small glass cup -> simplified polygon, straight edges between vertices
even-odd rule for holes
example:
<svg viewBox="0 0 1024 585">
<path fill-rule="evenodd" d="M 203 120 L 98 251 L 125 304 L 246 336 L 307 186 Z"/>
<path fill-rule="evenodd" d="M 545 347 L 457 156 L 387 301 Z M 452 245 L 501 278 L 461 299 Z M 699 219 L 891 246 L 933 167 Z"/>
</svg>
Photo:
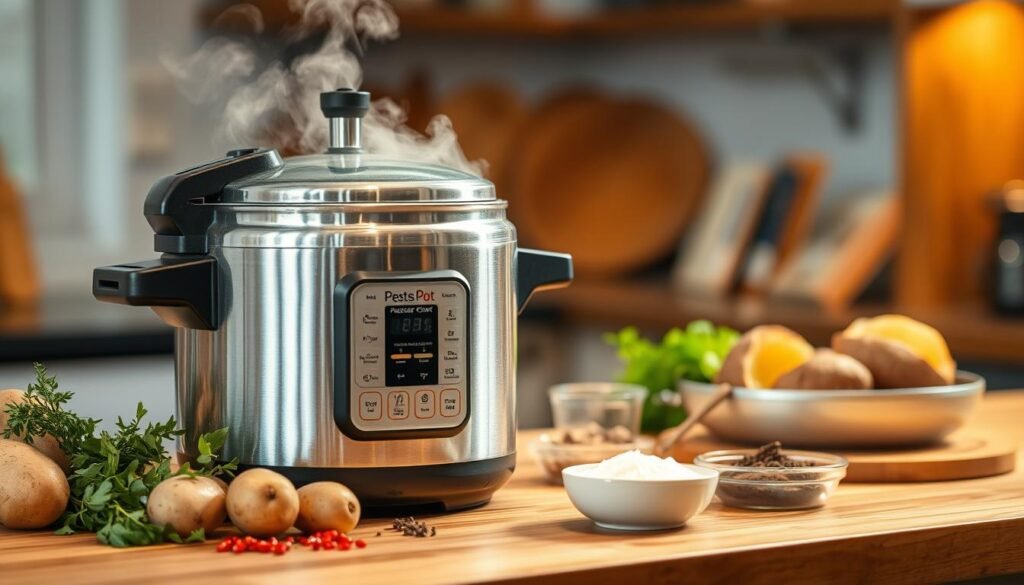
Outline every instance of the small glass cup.
<svg viewBox="0 0 1024 585">
<path fill-rule="evenodd" d="M 554 424 L 557 429 L 569 429 L 586 426 L 591 423 L 596 423 L 608 430 L 621 425 L 635 436 L 639 433 L 643 405 L 648 392 L 647 388 L 635 384 L 599 383 L 574 383 L 560 384 L 549 388 L 549 394 Z"/>
</svg>

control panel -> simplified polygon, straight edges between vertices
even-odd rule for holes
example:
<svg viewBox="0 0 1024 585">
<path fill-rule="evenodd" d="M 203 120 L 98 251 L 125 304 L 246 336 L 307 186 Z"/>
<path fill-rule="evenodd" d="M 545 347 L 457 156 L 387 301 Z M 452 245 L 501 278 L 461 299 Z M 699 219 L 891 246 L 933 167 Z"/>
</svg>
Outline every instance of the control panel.
<svg viewBox="0 0 1024 585">
<path fill-rule="evenodd" d="M 336 399 L 344 402 L 344 408 L 336 409 L 336 418 L 343 431 L 363 439 L 445 436 L 460 429 L 468 415 L 468 350 L 469 288 L 464 279 L 454 271 L 436 271 L 427 273 L 367 275 L 340 285 L 341 297 L 336 291 L 335 310 L 344 309 L 346 356 L 335 356 L 346 361 L 344 388 L 337 387 L 341 380 L 336 380 Z"/>
</svg>

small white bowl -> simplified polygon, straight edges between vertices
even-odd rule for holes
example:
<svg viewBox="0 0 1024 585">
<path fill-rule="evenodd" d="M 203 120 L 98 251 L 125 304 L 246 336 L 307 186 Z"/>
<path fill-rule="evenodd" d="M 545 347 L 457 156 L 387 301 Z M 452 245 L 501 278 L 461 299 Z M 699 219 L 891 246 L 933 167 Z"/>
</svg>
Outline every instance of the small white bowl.
<svg viewBox="0 0 1024 585">
<path fill-rule="evenodd" d="M 598 464 L 585 464 L 565 468 L 562 472 L 564 485 L 571 501 L 579 511 L 603 528 L 634 531 L 649 530 L 663 530 L 681 527 L 689 520 L 706 509 L 715 494 L 719 475 L 716 470 L 690 465 L 684 465 L 701 476 L 690 479 L 642 480 L 630 479 L 606 479 L 587 476 L 587 472 Z"/>
</svg>

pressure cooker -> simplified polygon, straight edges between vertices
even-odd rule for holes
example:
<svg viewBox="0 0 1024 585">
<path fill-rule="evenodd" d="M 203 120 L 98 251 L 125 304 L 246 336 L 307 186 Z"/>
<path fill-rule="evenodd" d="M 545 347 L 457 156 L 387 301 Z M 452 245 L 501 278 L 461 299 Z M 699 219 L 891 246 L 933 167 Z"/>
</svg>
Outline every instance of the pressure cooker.
<svg viewBox="0 0 1024 585">
<path fill-rule="evenodd" d="M 280 472 L 299 484 L 328 479 L 351 486 L 366 506 L 439 505 L 449 510 L 482 504 L 510 478 L 515 463 L 516 413 L 515 377 L 517 316 L 535 290 L 565 286 L 572 280 L 572 261 L 568 255 L 517 248 L 516 232 L 491 181 L 446 167 L 391 159 L 362 150 L 361 119 L 369 109 L 369 93 L 339 89 L 321 94 L 321 106 L 330 128 L 328 152 L 283 159 L 274 149 L 252 148 L 230 151 L 226 157 L 160 179 L 147 194 L 143 213 L 155 233 L 156 259 L 94 269 L 93 295 L 101 301 L 150 307 L 174 328 L 177 413 L 185 433 L 179 441 L 180 458 L 196 458 L 199 435 L 224 427 L 230 429 L 221 457 Z"/>
</svg>

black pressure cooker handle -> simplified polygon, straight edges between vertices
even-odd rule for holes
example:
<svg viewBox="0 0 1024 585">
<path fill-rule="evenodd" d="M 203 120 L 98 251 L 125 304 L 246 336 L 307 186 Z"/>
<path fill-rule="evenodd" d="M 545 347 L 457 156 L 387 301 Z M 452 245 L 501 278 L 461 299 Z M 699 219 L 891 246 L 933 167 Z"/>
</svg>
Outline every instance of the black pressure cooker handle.
<svg viewBox="0 0 1024 585">
<path fill-rule="evenodd" d="M 164 321 L 173 326 L 193 329 L 214 330 L 219 326 L 219 311 L 217 297 L 217 263 L 215 258 L 202 255 L 166 255 L 160 259 L 96 268 L 93 274 L 93 294 L 98 300 L 121 304 L 151 307 Z"/>
<path fill-rule="evenodd" d="M 215 330 L 221 324 L 218 296 L 218 269 L 216 259 L 206 255 L 209 250 L 207 232 L 214 219 L 215 207 L 207 204 L 220 200 L 220 195 L 229 183 L 254 174 L 273 170 L 282 166 L 281 156 L 274 150 L 249 148 L 229 151 L 225 158 L 185 170 L 159 180 L 148 193 L 144 207 L 145 217 L 155 232 L 154 243 L 155 251 L 165 253 L 160 259 L 96 268 L 93 274 L 93 294 L 98 300 L 115 303 L 151 307 L 168 324 L 192 329 Z"/>
<path fill-rule="evenodd" d="M 165 177 L 156 182 L 148 193 L 144 206 L 145 217 L 155 232 L 154 247 L 157 252 L 176 254 L 204 254 L 208 252 L 207 232 L 214 218 L 214 207 L 201 204 L 216 201 L 225 187 L 231 182 L 247 176 L 281 167 L 283 163 L 279 154 L 273 149 L 246 148 L 228 152 L 225 158 L 185 170 Z"/>
<path fill-rule="evenodd" d="M 566 254 L 520 248 L 516 253 L 517 272 L 516 277 L 516 287 L 518 311 L 522 312 L 534 292 L 566 287 L 573 279 L 573 265 L 571 256 Z"/>
</svg>

